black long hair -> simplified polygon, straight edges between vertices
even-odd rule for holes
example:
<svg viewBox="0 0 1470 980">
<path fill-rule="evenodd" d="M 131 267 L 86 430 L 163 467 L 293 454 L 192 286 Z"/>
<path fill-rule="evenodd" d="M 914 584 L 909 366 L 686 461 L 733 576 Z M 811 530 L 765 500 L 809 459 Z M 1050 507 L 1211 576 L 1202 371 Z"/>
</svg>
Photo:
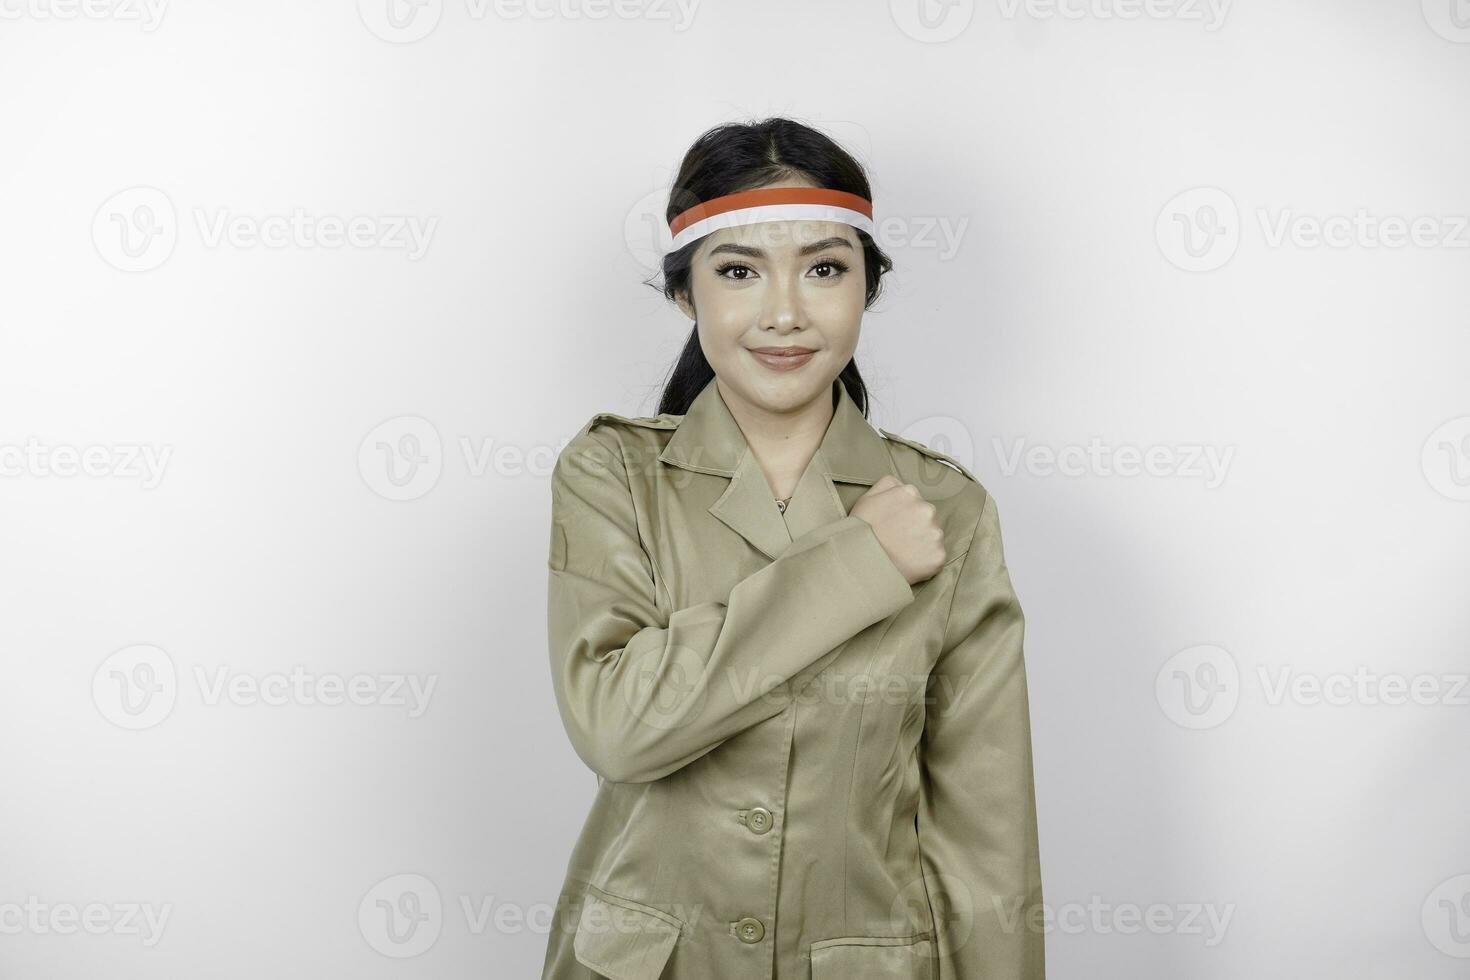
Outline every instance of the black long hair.
<svg viewBox="0 0 1470 980">
<path fill-rule="evenodd" d="M 670 221 L 687 208 L 728 194 L 750 190 L 795 177 L 802 177 L 823 188 L 848 192 L 872 201 L 870 185 L 863 168 L 855 158 L 826 135 L 802 123 L 783 117 L 773 117 L 754 122 L 722 124 L 705 132 L 688 148 L 674 180 L 665 220 Z M 664 385 L 657 413 L 685 414 L 692 400 L 715 375 L 700 346 L 696 322 Z M 663 258 L 663 294 L 672 302 L 681 293 L 692 298 L 690 283 L 692 257 L 702 238 Z M 855 229 L 863 248 L 866 289 L 864 309 L 870 308 L 880 293 L 880 278 L 894 267 L 890 258 L 866 232 Z M 838 376 L 851 398 L 866 416 L 868 403 L 866 386 L 852 358 Z"/>
</svg>

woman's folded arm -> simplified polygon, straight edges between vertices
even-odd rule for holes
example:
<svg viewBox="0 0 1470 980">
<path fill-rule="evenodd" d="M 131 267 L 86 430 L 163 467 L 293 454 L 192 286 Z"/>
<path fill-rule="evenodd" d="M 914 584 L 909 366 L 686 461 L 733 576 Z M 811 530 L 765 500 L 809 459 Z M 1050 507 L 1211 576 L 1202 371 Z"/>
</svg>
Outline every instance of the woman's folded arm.
<svg viewBox="0 0 1470 980">
<path fill-rule="evenodd" d="M 790 690 L 823 655 L 872 624 L 885 619 L 913 600 L 914 592 L 864 520 L 850 515 L 797 537 L 780 557 L 736 583 L 725 600 L 704 602 L 665 614 L 657 606 L 654 569 L 642 542 L 622 452 L 588 426 L 559 455 L 552 477 L 552 535 L 549 561 L 548 626 L 554 688 L 563 724 L 579 757 L 603 778 L 618 782 L 644 782 L 660 778 L 696 760 L 732 736 L 784 710 Z"/>
</svg>

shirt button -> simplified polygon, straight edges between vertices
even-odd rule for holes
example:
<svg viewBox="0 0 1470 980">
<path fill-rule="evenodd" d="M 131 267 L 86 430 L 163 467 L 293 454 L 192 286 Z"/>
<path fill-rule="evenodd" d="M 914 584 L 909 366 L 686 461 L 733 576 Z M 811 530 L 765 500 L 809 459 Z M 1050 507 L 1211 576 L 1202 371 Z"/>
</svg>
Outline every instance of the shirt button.
<svg viewBox="0 0 1470 980">
<path fill-rule="evenodd" d="M 771 829 L 773 820 L 771 812 L 763 807 L 756 807 L 747 812 L 745 823 L 748 829 L 756 835 L 762 835 Z"/>
<path fill-rule="evenodd" d="M 736 925 L 736 932 L 739 939 L 746 943 L 757 943 L 764 937 L 764 927 L 760 920 L 750 917 L 739 920 Z"/>
</svg>

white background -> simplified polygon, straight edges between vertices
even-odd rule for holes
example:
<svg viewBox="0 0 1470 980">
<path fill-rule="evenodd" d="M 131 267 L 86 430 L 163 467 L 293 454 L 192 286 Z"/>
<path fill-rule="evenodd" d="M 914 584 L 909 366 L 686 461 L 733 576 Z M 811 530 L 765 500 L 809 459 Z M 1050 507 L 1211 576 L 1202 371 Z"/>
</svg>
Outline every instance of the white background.
<svg viewBox="0 0 1470 980">
<path fill-rule="evenodd" d="M 540 974 L 548 913 L 595 784 L 562 733 L 549 684 L 544 617 L 549 461 L 593 411 L 647 414 L 690 325 L 648 285 L 667 183 L 689 141 L 716 123 L 787 114 L 827 131 L 867 165 L 895 271 L 865 322 L 859 362 L 874 392 L 873 422 L 955 453 L 997 497 L 1013 579 L 1025 611 L 1052 978 L 1463 977 L 1470 964 L 1467 657 L 1470 506 L 1470 184 L 1470 9 L 1463 0 L 1178 2 L 736 2 L 489 6 L 461 0 L 388 10 L 388 0 L 65 6 L 65 0 L 0 0 L 0 657 L 0 977 L 530 977 Z M 1117 452 L 1154 452 L 1152 472 L 1119 472 Z M 260 243 L 299 209 L 305 232 Z M 362 703 L 319 703 L 359 683 Z M 356 217 L 356 245 L 331 236 Z"/>
</svg>

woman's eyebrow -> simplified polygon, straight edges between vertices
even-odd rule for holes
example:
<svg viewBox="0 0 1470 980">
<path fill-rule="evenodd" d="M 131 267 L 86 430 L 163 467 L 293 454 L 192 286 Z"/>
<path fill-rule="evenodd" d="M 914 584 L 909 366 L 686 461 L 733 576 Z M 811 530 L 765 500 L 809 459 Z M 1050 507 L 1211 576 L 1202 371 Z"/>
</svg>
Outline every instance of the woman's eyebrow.
<svg viewBox="0 0 1470 980">
<path fill-rule="evenodd" d="M 729 253 L 755 258 L 764 258 L 766 254 L 761 248 L 735 243 L 724 243 L 710 250 L 707 256 L 711 258 L 718 254 Z M 847 239 L 840 237 L 831 237 L 816 241 L 804 246 L 799 250 L 799 254 L 804 256 L 830 248 L 841 247 L 852 249 L 852 245 Z"/>
</svg>

